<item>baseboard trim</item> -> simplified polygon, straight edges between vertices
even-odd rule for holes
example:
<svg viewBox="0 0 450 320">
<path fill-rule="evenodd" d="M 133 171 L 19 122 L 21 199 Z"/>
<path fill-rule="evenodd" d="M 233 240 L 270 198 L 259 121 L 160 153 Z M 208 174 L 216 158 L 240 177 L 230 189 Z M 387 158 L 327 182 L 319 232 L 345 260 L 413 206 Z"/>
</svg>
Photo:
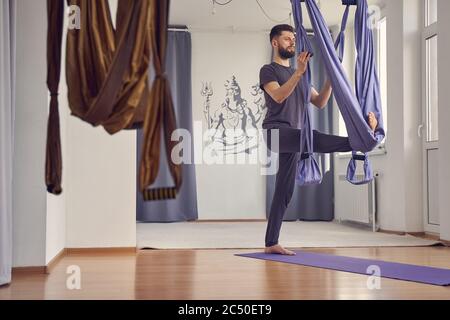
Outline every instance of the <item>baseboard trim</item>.
<svg viewBox="0 0 450 320">
<path fill-rule="evenodd" d="M 111 247 L 107 248 L 65 248 L 60 251 L 46 266 L 38 266 L 16 267 L 12 267 L 12 274 L 24 273 L 35 274 L 49 274 L 53 271 L 55 267 L 64 257 L 68 255 L 91 254 L 122 254 L 126 253 L 128 254 L 135 253 L 139 251 L 137 247 Z"/>
<path fill-rule="evenodd" d="M 47 264 L 46 269 L 46 273 L 49 274 L 51 273 L 54 268 L 60 261 L 63 257 L 67 255 L 67 249 L 64 248 Z"/>
<path fill-rule="evenodd" d="M 137 247 L 109 247 L 101 248 L 103 247 L 100 247 L 96 248 L 66 248 L 66 251 L 67 255 L 82 254 L 112 254 L 135 253 L 138 251 Z"/>
<path fill-rule="evenodd" d="M 422 238 L 424 239 L 438 241 L 447 246 L 450 246 L 450 241 L 447 241 L 440 239 L 440 236 L 436 234 L 432 234 L 425 232 L 403 232 L 386 230 L 380 229 L 379 232 L 387 234 L 398 235 L 402 236 L 409 235 L 416 237 Z"/>
<path fill-rule="evenodd" d="M 396 235 L 398 235 L 403 236 L 407 234 L 406 232 L 396 231 L 381 229 L 379 229 L 379 232 L 387 234 Z"/>
<path fill-rule="evenodd" d="M 12 270 L 12 275 L 25 273 L 32 274 L 46 274 L 47 269 L 46 266 L 28 266 L 26 267 L 13 267 Z"/>
<path fill-rule="evenodd" d="M 428 233 L 422 232 L 407 232 L 406 234 L 418 237 L 431 237 L 431 235 L 426 234 Z"/>
<path fill-rule="evenodd" d="M 438 241 L 441 241 L 440 236 L 439 234 L 433 234 L 426 232 L 422 232 L 424 233 L 412 233 L 412 235 L 420 237 L 427 239 Z"/>
</svg>

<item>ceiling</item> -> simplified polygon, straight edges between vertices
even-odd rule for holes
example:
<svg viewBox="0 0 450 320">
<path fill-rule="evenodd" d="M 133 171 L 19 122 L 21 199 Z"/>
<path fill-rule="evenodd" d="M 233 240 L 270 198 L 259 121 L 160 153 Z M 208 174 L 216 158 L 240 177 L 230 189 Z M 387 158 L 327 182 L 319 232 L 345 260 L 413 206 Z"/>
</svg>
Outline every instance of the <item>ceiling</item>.
<svg viewBox="0 0 450 320">
<path fill-rule="evenodd" d="M 263 12 L 256 0 L 233 0 L 230 4 L 223 6 L 215 4 L 215 14 L 212 14 L 213 9 L 212 0 L 171 0 L 170 24 L 175 25 L 186 25 L 191 28 L 208 29 L 219 29 L 230 28 L 250 30 L 269 30 L 275 25 L 279 23 L 287 23 L 294 24 L 290 20 L 291 5 L 290 0 L 258 0 L 258 1 L 268 16 L 275 21 L 271 21 Z M 341 20 L 344 9 L 340 0 L 320 0 L 320 5 L 321 11 L 329 26 L 339 25 Z M 309 17 L 304 6 L 305 26 L 310 29 Z M 215 0 L 218 2 L 224 3 L 229 0 Z"/>
</svg>

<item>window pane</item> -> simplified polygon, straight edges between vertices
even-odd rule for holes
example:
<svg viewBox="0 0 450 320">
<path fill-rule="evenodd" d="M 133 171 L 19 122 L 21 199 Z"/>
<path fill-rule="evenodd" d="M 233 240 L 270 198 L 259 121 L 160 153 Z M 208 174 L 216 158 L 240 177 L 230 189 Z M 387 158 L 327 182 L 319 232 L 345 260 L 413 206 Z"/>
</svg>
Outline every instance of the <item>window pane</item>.
<svg viewBox="0 0 450 320">
<path fill-rule="evenodd" d="M 427 54 L 426 61 L 427 68 L 426 75 L 427 79 L 426 80 L 427 84 L 426 85 L 427 91 L 426 100 L 427 104 L 426 108 L 427 136 L 427 141 L 436 141 L 439 139 L 438 130 L 438 77 L 437 54 L 437 42 L 438 36 L 436 35 L 426 40 L 426 50 Z"/>
<path fill-rule="evenodd" d="M 387 22 L 386 17 L 379 22 L 378 31 L 378 70 L 380 86 L 383 118 L 385 133 L 388 129 L 387 108 Z"/>
<path fill-rule="evenodd" d="M 425 0 L 426 2 L 426 26 L 428 26 L 436 22 L 437 22 L 437 0 Z"/>
</svg>

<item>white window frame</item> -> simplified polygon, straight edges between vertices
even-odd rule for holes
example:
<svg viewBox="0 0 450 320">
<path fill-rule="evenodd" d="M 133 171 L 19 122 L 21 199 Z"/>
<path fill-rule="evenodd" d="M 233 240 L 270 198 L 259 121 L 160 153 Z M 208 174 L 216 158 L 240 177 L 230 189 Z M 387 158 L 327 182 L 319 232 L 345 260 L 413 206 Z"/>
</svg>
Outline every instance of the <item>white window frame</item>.
<svg viewBox="0 0 450 320">
<path fill-rule="evenodd" d="M 428 22 L 428 0 L 423 0 L 424 11 L 422 25 L 422 34 L 421 38 L 422 46 L 422 56 L 421 60 L 422 66 L 422 122 L 418 129 L 418 133 L 422 140 L 422 150 L 423 154 L 422 157 L 423 161 L 422 176 L 424 182 L 423 187 L 423 220 L 425 232 L 439 234 L 440 232 L 440 225 L 434 224 L 430 221 L 429 202 L 429 187 L 428 180 L 429 182 L 428 169 L 428 151 L 433 150 L 439 150 L 439 133 L 438 136 L 438 140 L 434 141 L 428 141 L 428 88 L 428 66 L 426 44 L 427 40 L 437 36 L 439 42 L 438 23 L 437 21 L 429 25 Z M 423 130 L 425 127 L 427 130 Z"/>
<path fill-rule="evenodd" d="M 426 44 L 428 40 L 434 37 L 438 37 L 439 40 L 437 21 L 431 24 L 428 24 L 428 1 L 430 0 L 425 0 L 424 3 L 425 8 L 424 11 L 425 11 L 423 27 L 422 32 L 422 39 L 421 39 L 423 47 L 422 50 L 423 55 L 422 60 L 422 72 L 423 90 L 422 94 L 423 98 L 423 105 L 425 109 L 424 116 L 422 120 L 422 129 L 424 125 L 427 129 L 426 132 L 421 132 L 425 137 L 428 143 L 439 142 L 439 133 L 438 135 L 438 139 L 434 141 L 428 141 L 429 134 L 429 130 L 428 126 L 429 122 L 428 94 L 428 71 L 427 50 Z"/>
<path fill-rule="evenodd" d="M 425 8 L 424 10 L 425 14 L 424 19 L 424 23 L 423 25 L 425 29 L 428 27 L 432 26 L 433 24 L 437 23 L 437 16 L 435 21 L 431 23 L 430 24 L 429 17 L 429 11 L 430 5 L 429 7 L 430 0 L 425 0 L 424 3 Z"/>
</svg>

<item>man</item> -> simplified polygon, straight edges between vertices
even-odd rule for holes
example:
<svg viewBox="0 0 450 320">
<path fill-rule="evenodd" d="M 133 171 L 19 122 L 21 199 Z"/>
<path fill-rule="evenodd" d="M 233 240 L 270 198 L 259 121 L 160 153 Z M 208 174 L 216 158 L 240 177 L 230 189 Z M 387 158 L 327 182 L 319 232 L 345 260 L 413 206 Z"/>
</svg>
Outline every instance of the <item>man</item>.
<svg viewBox="0 0 450 320">
<path fill-rule="evenodd" d="M 309 52 L 302 52 L 297 59 L 297 69 L 290 67 L 290 59 L 295 57 L 296 52 L 295 47 L 296 43 L 294 29 L 288 25 L 278 25 L 273 28 L 270 35 L 270 39 L 274 53 L 273 63 L 263 66 L 260 72 L 260 86 L 264 90 L 268 111 L 262 128 L 268 130 L 267 140 L 269 148 L 271 144 L 271 129 L 279 129 L 279 169 L 277 173 L 275 190 L 269 216 L 265 240 L 266 244 L 265 252 L 271 254 L 295 255 L 295 253 L 282 247 L 278 242 L 279 235 L 284 214 L 292 197 L 295 185 L 295 178 L 297 163 L 299 159 L 301 130 L 299 121 L 301 113 L 304 109 L 300 82 L 307 69 L 311 57 Z M 329 135 L 314 131 L 314 152 L 321 153 L 348 152 L 352 151 L 348 138 Z M 332 91 L 331 82 L 327 80 L 321 91 L 317 92 L 313 87 L 311 91 L 311 103 L 321 109 L 326 106 L 331 96 Z M 374 113 L 369 113 L 368 122 L 373 131 L 377 128 L 378 123 Z"/>
</svg>

